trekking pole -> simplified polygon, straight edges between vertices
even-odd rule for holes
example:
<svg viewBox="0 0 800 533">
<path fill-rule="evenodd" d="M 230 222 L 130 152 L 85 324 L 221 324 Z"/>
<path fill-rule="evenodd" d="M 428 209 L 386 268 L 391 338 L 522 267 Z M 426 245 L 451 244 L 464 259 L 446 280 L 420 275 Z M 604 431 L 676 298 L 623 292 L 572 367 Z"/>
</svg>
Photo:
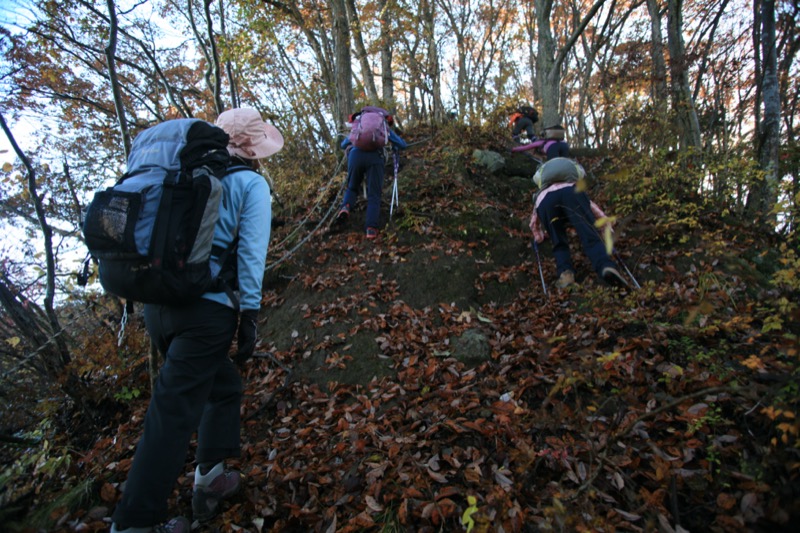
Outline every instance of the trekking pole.
<svg viewBox="0 0 800 533">
<path fill-rule="evenodd" d="M 547 297 L 549 297 L 546 287 L 545 281 L 544 279 L 542 266 L 538 249 L 538 245 L 534 239 L 532 242 L 532 246 L 535 252 L 536 257 L 542 285 L 544 294 Z"/>
<path fill-rule="evenodd" d="M 637 289 L 641 289 L 640 285 L 635 278 L 632 273 L 622 259 L 619 253 L 616 249 L 616 247 L 612 246 L 612 253 L 617 262 L 621 265 L 628 275 Z M 604 240 L 603 236 L 599 230 L 595 228 L 596 233 L 601 240 Z"/>
<path fill-rule="evenodd" d="M 633 282 L 634 286 L 638 289 L 641 289 L 641 287 L 631 272 L 623 261 L 616 249 L 613 249 L 613 252 L 616 259 L 622 266 L 626 272 Z"/>
<path fill-rule="evenodd" d="M 395 205 L 399 206 L 398 180 L 399 160 L 398 154 L 396 150 L 393 150 L 393 156 L 394 176 L 393 183 L 392 196 L 390 206 L 390 221 L 392 217 L 393 211 Z"/>
</svg>

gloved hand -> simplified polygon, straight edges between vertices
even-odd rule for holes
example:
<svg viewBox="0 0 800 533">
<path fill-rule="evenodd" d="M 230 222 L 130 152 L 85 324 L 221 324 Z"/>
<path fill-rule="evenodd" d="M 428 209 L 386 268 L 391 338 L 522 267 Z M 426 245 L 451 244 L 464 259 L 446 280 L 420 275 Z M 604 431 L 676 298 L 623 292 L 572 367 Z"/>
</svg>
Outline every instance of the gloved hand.
<svg viewBox="0 0 800 533">
<path fill-rule="evenodd" d="M 238 349 L 234 359 L 235 363 L 240 366 L 250 359 L 254 353 L 257 335 L 258 310 L 252 309 L 240 312 L 237 340 Z"/>
</svg>

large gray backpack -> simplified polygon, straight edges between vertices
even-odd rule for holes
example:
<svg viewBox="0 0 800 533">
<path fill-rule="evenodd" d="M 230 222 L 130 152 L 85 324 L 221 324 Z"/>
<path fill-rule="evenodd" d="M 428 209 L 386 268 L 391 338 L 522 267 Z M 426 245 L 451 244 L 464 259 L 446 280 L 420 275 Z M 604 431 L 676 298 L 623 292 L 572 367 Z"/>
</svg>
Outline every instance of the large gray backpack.
<svg viewBox="0 0 800 533">
<path fill-rule="evenodd" d="M 99 279 L 105 290 L 129 301 L 175 305 L 184 305 L 193 301 L 209 290 L 225 290 L 218 272 L 232 250 L 214 251 L 214 257 L 227 256 L 218 262 L 211 262 L 213 237 L 219 214 L 222 190 L 221 179 L 225 176 L 230 160 L 227 148 L 229 137 L 221 128 L 199 119 L 177 119 L 164 122 L 141 132 L 134 141 L 128 161 L 127 171 L 114 186 L 96 193 L 87 210 L 83 228 L 85 239 L 90 252 L 99 262 Z"/>
<path fill-rule="evenodd" d="M 585 177 L 585 171 L 582 166 L 572 159 L 562 157 L 558 157 L 547 161 L 541 165 L 534 175 L 533 180 L 540 190 L 541 190 L 554 183 L 567 182 L 576 182 Z"/>
</svg>

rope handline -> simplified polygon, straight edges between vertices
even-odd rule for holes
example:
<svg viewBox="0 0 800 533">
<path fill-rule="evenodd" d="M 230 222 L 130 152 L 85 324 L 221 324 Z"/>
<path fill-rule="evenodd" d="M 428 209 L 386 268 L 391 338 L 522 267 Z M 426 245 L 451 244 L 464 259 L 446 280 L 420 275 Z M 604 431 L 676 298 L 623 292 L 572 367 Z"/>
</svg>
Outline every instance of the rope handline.
<svg viewBox="0 0 800 533">
<path fill-rule="evenodd" d="M 270 270 L 291 257 L 295 252 L 313 236 L 317 230 L 325 224 L 339 202 L 343 189 L 340 189 L 335 198 L 334 201 L 328 209 L 315 228 L 310 231 L 298 244 L 277 260 L 265 266 L 265 272 Z"/>
<path fill-rule="evenodd" d="M 340 170 L 344 160 L 344 156 L 339 162 L 332 174 L 332 177 L 319 193 L 317 201 L 301 220 L 297 223 L 294 229 L 285 237 L 278 244 L 274 245 L 274 248 L 280 248 L 285 243 L 295 236 L 301 229 L 305 223 L 316 210 L 319 205 L 321 204 L 324 197 L 324 194 L 335 180 Z"/>
<path fill-rule="evenodd" d="M 265 266 L 265 272 L 270 270 L 291 257 L 294 253 L 314 235 L 318 229 L 326 223 L 331 214 L 339 203 L 340 198 L 342 195 L 347 182 L 345 181 L 344 185 L 340 188 L 333 202 L 317 224 L 301 241 L 277 260 Z M 333 175 L 326 188 L 330 186 L 337 176 L 339 170 L 346 157 L 342 158 Z M 314 208 L 321 203 L 322 194 Z"/>
</svg>

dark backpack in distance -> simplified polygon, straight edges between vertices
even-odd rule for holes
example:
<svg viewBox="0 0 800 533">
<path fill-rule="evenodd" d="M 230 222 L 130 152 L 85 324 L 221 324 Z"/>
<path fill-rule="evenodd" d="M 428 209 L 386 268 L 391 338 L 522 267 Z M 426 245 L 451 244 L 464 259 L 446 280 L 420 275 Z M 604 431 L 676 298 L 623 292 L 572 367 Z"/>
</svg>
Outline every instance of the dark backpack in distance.
<svg viewBox="0 0 800 533">
<path fill-rule="evenodd" d="M 518 109 L 518 113 L 530 119 L 533 123 L 537 123 L 539 119 L 539 115 L 537 110 L 530 106 L 522 106 Z"/>
<path fill-rule="evenodd" d="M 218 276 L 221 266 L 211 259 L 214 230 L 218 219 L 222 192 L 221 178 L 225 175 L 230 159 L 227 149 L 229 137 L 221 128 L 199 119 L 177 119 L 164 122 L 141 132 L 134 141 L 128 160 L 127 171 L 113 187 L 97 192 L 87 208 L 83 229 L 85 240 L 91 254 L 98 260 L 100 282 L 106 291 L 129 301 L 173 305 L 184 305 L 195 301 L 205 292 L 226 290 Z"/>
<path fill-rule="evenodd" d="M 390 116 L 389 112 L 382 108 L 374 106 L 366 106 L 361 109 L 360 113 L 354 118 L 349 136 L 349 140 L 353 145 L 361 150 L 368 151 L 374 151 L 384 148 L 389 142 L 389 126 L 386 118 Z"/>
</svg>

